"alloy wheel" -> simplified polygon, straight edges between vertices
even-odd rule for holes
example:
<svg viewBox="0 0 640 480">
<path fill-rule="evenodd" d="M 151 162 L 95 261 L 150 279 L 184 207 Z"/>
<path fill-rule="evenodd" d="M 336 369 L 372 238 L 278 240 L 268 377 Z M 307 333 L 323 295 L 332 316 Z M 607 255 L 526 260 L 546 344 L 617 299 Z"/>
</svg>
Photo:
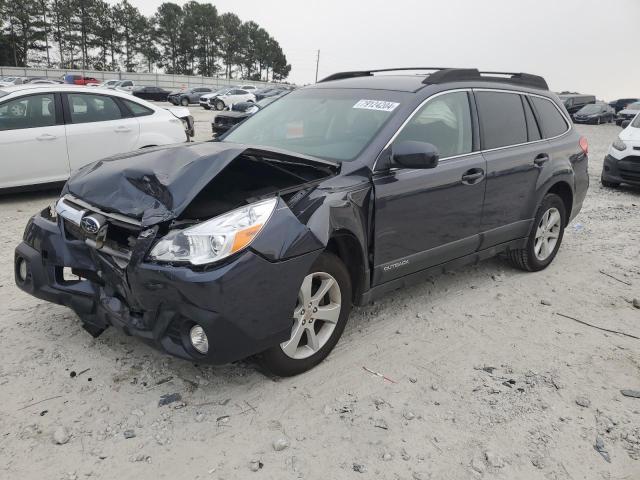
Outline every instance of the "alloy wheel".
<svg viewBox="0 0 640 480">
<path fill-rule="evenodd" d="M 298 360 L 307 358 L 318 352 L 329 340 L 339 320 L 342 302 L 340 286 L 334 277 L 325 272 L 314 272 L 305 277 L 299 290 L 298 301 L 293 314 L 293 324 L 290 339 L 280 345 L 283 352 L 289 357 Z"/>
<path fill-rule="evenodd" d="M 538 261 L 545 261 L 553 252 L 557 244 L 561 229 L 562 223 L 562 219 L 559 211 L 555 208 L 549 208 L 542 216 L 537 227 L 534 245 L 534 252 Z"/>
</svg>

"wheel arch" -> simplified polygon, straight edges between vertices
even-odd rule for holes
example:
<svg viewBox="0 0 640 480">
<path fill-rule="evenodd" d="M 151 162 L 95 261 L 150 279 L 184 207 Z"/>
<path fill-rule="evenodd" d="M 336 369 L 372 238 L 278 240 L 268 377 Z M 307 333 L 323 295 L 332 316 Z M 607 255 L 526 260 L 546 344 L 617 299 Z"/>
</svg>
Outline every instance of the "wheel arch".
<svg viewBox="0 0 640 480">
<path fill-rule="evenodd" d="M 555 194 L 559 196 L 562 200 L 564 204 L 566 213 L 566 221 L 568 222 L 571 217 L 572 210 L 573 206 L 573 191 L 570 185 L 565 181 L 559 181 L 550 186 L 550 187 L 545 194 Z"/>
<path fill-rule="evenodd" d="M 330 237 L 325 250 L 335 254 L 345 264 L 350 276 L 352 287 L 352 300 L 354 304 L 359 304 L 363 293 L 368 288 L 367 273 L 364 251 L 356 235 L 350 231 L 345 229 L 341 229 L 333 232 Z"/>
</svg>

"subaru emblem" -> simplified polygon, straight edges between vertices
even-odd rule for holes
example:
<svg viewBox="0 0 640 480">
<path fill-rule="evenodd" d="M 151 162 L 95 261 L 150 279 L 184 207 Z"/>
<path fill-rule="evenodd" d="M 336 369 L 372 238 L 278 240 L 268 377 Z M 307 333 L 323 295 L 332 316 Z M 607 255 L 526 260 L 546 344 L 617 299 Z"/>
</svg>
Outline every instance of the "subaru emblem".
<svg viewBox="0 0 640 480">
<path fill-rule="evenodd" d="M 84 232 L 88 234 L 93 235 L 97 234 L 105 223 L 104 217 L 97 215 L 90 215 L 82 218 L 80 226 Z"/>
</svg>

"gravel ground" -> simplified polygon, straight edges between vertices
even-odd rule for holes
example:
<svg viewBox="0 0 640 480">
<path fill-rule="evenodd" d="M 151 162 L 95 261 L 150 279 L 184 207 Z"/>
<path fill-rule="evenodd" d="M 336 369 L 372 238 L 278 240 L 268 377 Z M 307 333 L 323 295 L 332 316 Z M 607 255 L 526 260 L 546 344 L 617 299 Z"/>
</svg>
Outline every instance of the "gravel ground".
<svg viewBox="0 0 640 480">
<path fill-rule="evenodd" d="M 591 143 L 591 188 L 580 215 L 567 230 L 558 258 L 545 272 L 523 273 L 496 259 L 445 274 L 354 311 L 341 341 L 327 360 L 308 374 L 289 379 L 271 379 L 246 362 L 220 367 L 200 366 L 165 356 L 112 328 L 93 340 L 70 310 L 34 299 L 14 287 L 12 267 L 13 252 L 29 216 L 55 199 L 55 192 L 0 197 L 0 254 L 5 266 L 0 275 L 0 478 L 74 479 L 91 478 L 294 479 L 386 478 L 391 479 L 638 479 L 640 470 L 640 398 L 622 396 L 620 389 L 640 390 L 640 340 L 595 329 L 558 315 L 562 313 L 598 326 L 640 336 L 640 310 L 632 306 L 633 297 L 640 299 L 640 189 L 605 190 L 598 184 L 604 151 L 621 129 L 611 125 L 577 127 Z M 195 109 L 199 139 L 209 139 L 211 113 Z M 160 399 L 178 393 L 180 399 L 160 407 Z M 386 375 L 389 381 L 365 371 L 363 367 Z"/>
</svg>

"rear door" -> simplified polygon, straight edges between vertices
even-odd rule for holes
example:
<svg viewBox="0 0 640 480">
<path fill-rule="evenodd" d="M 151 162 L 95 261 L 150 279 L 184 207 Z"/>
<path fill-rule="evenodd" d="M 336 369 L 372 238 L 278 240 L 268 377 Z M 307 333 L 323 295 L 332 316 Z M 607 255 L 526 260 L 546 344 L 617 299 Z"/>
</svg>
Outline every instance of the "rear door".
<svg viewBox="0 0 640 480">
<path fill-rule="evenodd" d="M 531 222 L 532 205 L 536 200 L 536 186 L 541 170 L 550 158 L 548 143 L 542 139 L 541 133 L 527 96 L 514 92 L 474 89 L 480 124 L 483 154 L 487 164 L 486 193 L 481 228 L 482 236 L 481 249 L 526 236 Z"/>
<path fill-rule="evenodd" d="M 467 91 L 453 91 L 431 97 L 410 119 L 394 139 L 393 144 L 404 141 L 416 141 L 432 143 L 440 152 L 439 164 L 434 169 L 419 169 L 399 168 L 375 174 L 373 181 L 375 190 L 374 284 L 379 284 L 474 252 L 478 245 L 485 187 L 484 181 L 486 162 L 477 147 L 477 130 L 472 119 L 471 93 Z"/>
<path fill-rule="evenodd" d="M 70 166 L 72 171 L 92 162 L 109 156 L 134 150 L 138 148 L 139 126 L 137 119 L 129 116 L 129 114 L 114 97 L 107 95 L 87 93 L 65 93 L 63 97 L 65 112 L 67 142 Z"/>
<path fill-rule="evenodd" d="M 45 93 L 22 96 L 0 102 L 0 163 L 2 170 L 0 177 L 0 188 L 63 181 L 69 177 L 69 167 L 66 141 L 59 95 L 52 93 Z"/>
</svg>

